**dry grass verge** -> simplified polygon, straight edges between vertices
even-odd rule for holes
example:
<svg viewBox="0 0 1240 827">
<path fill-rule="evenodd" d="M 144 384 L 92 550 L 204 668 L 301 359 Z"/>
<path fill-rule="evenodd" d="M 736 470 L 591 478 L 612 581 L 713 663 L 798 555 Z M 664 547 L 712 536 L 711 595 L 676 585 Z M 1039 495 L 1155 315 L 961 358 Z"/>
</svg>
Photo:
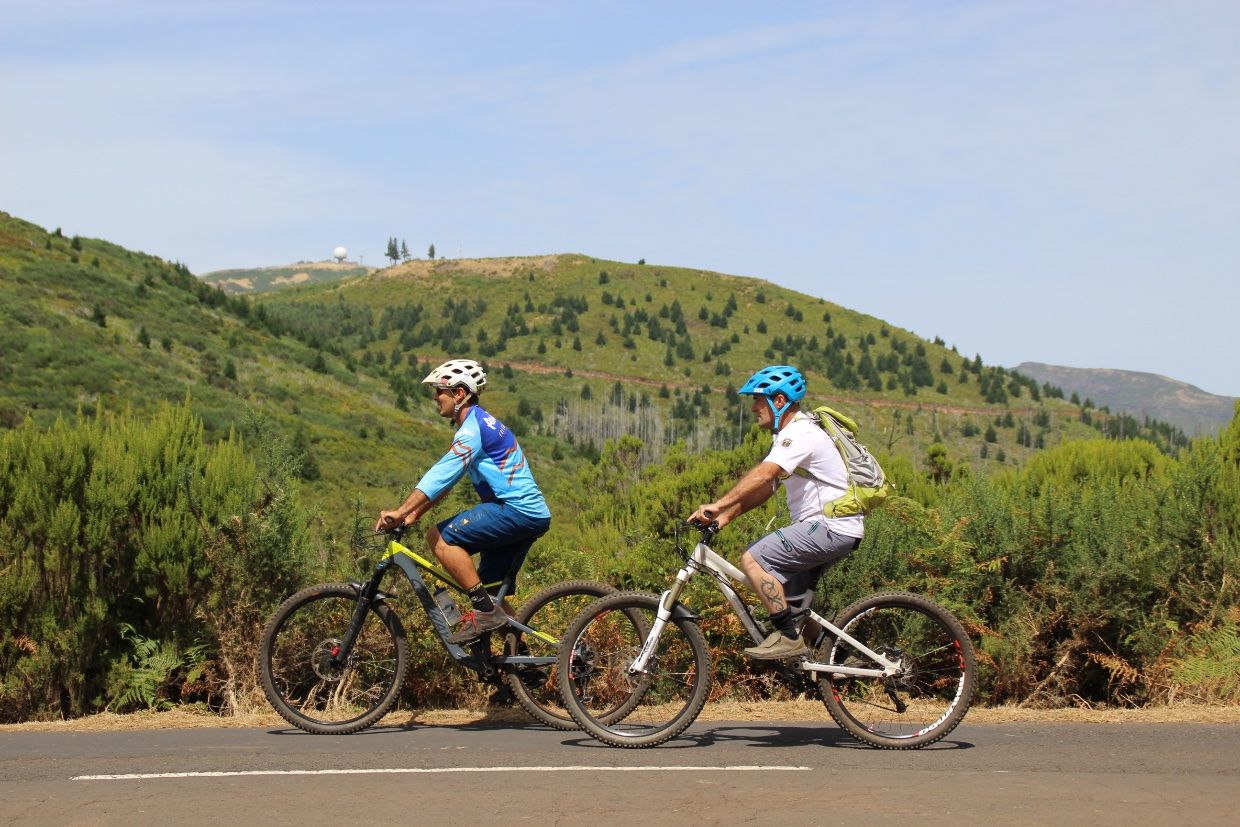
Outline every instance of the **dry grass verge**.
<svg viewBox="0 0 1240 827">
<path fill-rule="evenodd" d="M 965 720 L 967 724 L 1008 723 L 1097 723 L 1207 723 L 1240 724 L 1240 706 L 1177 705 L 1136 709 L 1069 709 L 1045 710 L 1010 707 L 976 707 L 970 710 Z M 0 732 L 24 731 L 91 732 L 161 729 L 235 727 L 286 728 L 287 724 L 272 711 L 226 717 L 187 708 L 163 712 L 147 712 L 124 715 L 105 713 L 74 720 L 0 725 Z M 815 701 L 746 702 L 724 702 L 708 705 L 700 717 L 700 721 L 789 721 L 822 720 L 825 725 L 834 726 L 821 703 Z M 381 723 L 386 726 L 446 726 L 478 723 L 525 725 L 531 721 L 521 710 L 513 708 L 402 711 L 390 714 Z"/>
</svg>

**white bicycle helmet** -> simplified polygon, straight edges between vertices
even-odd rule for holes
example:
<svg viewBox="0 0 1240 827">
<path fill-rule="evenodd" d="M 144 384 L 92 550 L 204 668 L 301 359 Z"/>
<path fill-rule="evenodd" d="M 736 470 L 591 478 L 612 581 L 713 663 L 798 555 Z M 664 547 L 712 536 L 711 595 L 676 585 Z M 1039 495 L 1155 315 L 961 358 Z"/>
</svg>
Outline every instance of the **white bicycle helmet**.
<svg viewBox="0 0 1240 827">
<path fill-rule="evenodd" d="M 445 388 L 463 387 L 472 394 L 477 395 L 487 385 L 486 373 L 480 364 L 473 360 L 467 359 L 452 359 L 435 368 L 422 380 L 422 384 L 427 384 Z"/>
</svg>

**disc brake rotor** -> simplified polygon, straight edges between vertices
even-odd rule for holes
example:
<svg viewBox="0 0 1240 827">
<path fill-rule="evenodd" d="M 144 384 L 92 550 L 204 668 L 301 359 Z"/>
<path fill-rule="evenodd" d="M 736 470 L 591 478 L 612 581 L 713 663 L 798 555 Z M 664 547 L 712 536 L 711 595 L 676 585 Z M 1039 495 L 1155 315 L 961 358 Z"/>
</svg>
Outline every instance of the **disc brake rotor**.
<svg viewBox="0 0 1240 827">
<path fill-rule="evenodd" d="M 341 641 L 338 639 L 326 639 L 317 645 L 311 654 L 311 664 L 316 675 L 322 680 L 335 682 L 340 680 L 347 669 L 352 665 L 354 658 L 352 654 L 344 664 L 339 666 L 334 666 L 332 660 L 339 653 Z"/>
</svg>

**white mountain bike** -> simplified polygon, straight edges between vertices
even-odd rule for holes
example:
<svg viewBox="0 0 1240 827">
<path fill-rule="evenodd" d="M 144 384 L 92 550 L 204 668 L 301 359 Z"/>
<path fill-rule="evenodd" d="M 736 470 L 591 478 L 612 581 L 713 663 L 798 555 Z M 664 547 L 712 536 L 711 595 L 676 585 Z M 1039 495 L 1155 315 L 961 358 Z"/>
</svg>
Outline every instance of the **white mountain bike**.
<svg viewBox="0 0 1240 827">
<path fill-rule="evenodd" d="M 583 730 L 606 744 L 621 747 L 646 747 L 661 744 L 683 732 L 697 717 L 708 698 L 713 679 L 710 655 L 695 614 L 678 600 L 690 578 L 704 572 L 721 591 L 752 640 L 759 644 L 768 633 L 732 585 L 749 583 L 743 573 L 708 546 L 719 529 L 715 523 L 699 528 L 702 537 L 691 553 L 682 548 L 677 534 L 677 550 L 687 559 L 671 587 L 661 595 L 625 591 L 591 602 L 570 624 L 561 638 L 558 666 L 560 692 L 566 709 Z M 914 749 L 936 742 L 952 731 L 966 714 L 974 692 L 976 668 L 973 647 L 960 622 L 943 607 L 926 598 L 906 592 L 883 592 L 863 598 L 846 607 L 832 622 L 811 610 L 804 636 L 811 645 L 810 656 L 770 662 L 775 672 L 796 691 L 820 697 L 836 722 L 858 740 L 881 749 Z M 618 720 L 617 708 L 627 712 Z"/>
</svg>

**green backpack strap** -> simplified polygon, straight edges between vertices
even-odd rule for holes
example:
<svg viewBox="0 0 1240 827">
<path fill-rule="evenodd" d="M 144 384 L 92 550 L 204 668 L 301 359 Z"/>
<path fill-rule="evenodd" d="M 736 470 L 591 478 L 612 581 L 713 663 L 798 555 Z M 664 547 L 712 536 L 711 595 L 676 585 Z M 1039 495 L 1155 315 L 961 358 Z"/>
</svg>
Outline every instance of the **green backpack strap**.
<svg viewBox="0 0 1240 827">
<path fill-rule="evenodd" d="M 849 430 L 852 434 L 856 435 L 859 431 L 859 427 L 855 420 L 840 412 L 828 406 L 824 405 L 814 409 L 813 413 L 821 421 L 824 416 L 829 416 Z"/>
<path fill-rule="evenodd" d="M 825 405 L 814 408 L 812 414 L 818 425 L 829 437 L 842 458 L 847 478 L 847 489 L 845 493 L 824 506 L 823 512 L 826 517 L 842 517 L 865 513 L 880 506 L 886 499 L 892 487 L 875 458 L 856 439 L 858 428 L 856 421 L 844 414 Z M 825 483 L 806 469 L 799 467 L 792 472 L 803 478 Z M 861 475 L 859 484 L 857 474 Z"/>
</svg>

